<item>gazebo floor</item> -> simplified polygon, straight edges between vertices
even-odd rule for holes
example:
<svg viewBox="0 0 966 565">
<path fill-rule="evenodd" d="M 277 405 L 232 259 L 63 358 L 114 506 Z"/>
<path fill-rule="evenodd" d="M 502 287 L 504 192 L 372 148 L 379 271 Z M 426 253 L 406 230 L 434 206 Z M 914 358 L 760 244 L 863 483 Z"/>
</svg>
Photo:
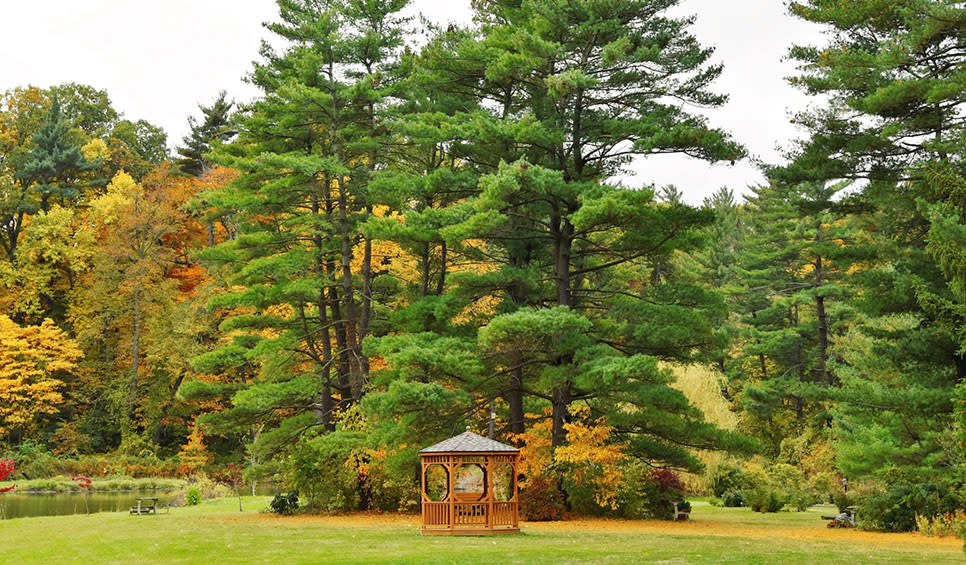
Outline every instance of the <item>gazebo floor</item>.
<svg viewBox="0 0 966 565">
<path fill-rule="evenodd" d="M 429 528 L 431 529 L 422 528 L 422 535 L 439 535 L 462 536 L 479 536 L 509 534 L 517 534 L 520 532 L 519 528 L 501 528 L 497 529 L 479 528 L 459 528 L 455 529 L 445 528 Z"/>
</svg>

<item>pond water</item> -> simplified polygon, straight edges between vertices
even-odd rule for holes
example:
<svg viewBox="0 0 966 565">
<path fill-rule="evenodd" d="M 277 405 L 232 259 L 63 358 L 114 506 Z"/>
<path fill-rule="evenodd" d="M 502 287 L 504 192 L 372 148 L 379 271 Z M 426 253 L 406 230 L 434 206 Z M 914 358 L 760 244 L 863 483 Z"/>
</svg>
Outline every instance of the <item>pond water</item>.
<svg viewBox="0 0 966 565">
<path fill-rule="evenodd" d="M 0 506 L 5 508 L 6 519 L 36 516 L 51 516 L 103 512 L 128 511 L 130 506 L 135 505 L 139 497 L 158 496 L 160 504 L 165 504 L 178 493 L 112 492 L 105 493 L 99 492 L 91 493 L 85 502 L 85 495 L 80 493 L 28 494 L 8 492 L 0 496 Z"/>
<path fill-rule="evenodd" d="M 138 497 L 158 497 L 160 505 L 166 505 L 179 494 L 179 490 L 165 490 L 167 491 L 129 492 L 91 492 L 85 503 L 85 495 L 80 493 L 27 494 L 15 491 L 0 494 L 0 519 L 4 516 L 8 519 L 38 516 L 50 516 L 105 512 L 128 512 L 130 507 L 136 505 Z M 274 486 L 269 483 L 259 483 L 255 493 L 262 495 L 273 494 Z M 243 491 L 243 495 L 251 495 L 250 491 Z"/>
</svg>

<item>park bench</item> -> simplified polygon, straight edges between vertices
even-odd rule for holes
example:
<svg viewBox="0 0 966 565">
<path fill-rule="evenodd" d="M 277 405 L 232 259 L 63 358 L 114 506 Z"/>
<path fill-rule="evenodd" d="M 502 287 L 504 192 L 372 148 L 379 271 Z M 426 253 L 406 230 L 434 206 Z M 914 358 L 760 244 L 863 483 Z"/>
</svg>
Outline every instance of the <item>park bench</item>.
<svg viewBox="0 0 966 565">
<path fill-rule="evenodd" d="M 146 497 L 137 499 L 137 506 L 130 506 L 130 514 L 142 515 L 147 514 L 156 514 L 157 508 L 158 498 L 150 497 Z"/>
<path fill-rule="evenodd" d="M 857 506 L 849 506 L 844 509 L 844 512 L 837 515 L 823 515 L 820 517 L 824 520 L 834 520 L 838 522 L 843 522 L 847 521 L 853 528 L 856 524 L 856 516 Z"/>
</svg>

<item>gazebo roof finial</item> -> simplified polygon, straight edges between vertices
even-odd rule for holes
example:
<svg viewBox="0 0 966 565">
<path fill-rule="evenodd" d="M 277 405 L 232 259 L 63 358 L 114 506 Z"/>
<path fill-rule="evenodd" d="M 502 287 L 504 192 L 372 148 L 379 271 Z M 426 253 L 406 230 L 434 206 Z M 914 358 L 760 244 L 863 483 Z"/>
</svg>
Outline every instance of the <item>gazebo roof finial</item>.
<svg viewBox="0 0 966 565">
<path fill-rule="evenodd" d="M 465 431 L 468 432 L 472 431 L 471 430 L 471 425 L 467 423 Z"/>
</svg>

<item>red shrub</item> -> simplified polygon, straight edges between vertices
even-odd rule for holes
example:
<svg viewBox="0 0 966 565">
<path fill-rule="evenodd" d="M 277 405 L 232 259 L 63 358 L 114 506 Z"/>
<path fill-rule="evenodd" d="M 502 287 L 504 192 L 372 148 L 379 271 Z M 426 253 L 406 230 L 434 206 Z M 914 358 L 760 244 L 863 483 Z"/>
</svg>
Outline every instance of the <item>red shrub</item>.
<svg viewBox="0 0 966 565">
<path fill-rule="evenodd" d="M 668 469 L 661 469 L 650 472 L 650 479 L 656 483 L 661 491 L 667 491 L 673 489 L 676 491 L 685 491 L 685 486 L 679 475 L 673 471 Z"/>
<path fill-rule="evenodd" d="M 530 479 L 528 486 L 520 491 L 520 508 L 523 519 L 530 521 L 549 521 L 561 519 L 564 510 L 563 497 L 555 481 L 544 476 L 538 476 Z"/>
<path fill-rule="evenodd" d="M 12 460 L 4 458 L 0 458 L 0 481 L 5 480 L 12 476 L 15 471 L 16 463 Z M 0 493 L 8 492 L 16 488 L 17 484 L 12 486 L 0 488 Z"/>
</svg>

